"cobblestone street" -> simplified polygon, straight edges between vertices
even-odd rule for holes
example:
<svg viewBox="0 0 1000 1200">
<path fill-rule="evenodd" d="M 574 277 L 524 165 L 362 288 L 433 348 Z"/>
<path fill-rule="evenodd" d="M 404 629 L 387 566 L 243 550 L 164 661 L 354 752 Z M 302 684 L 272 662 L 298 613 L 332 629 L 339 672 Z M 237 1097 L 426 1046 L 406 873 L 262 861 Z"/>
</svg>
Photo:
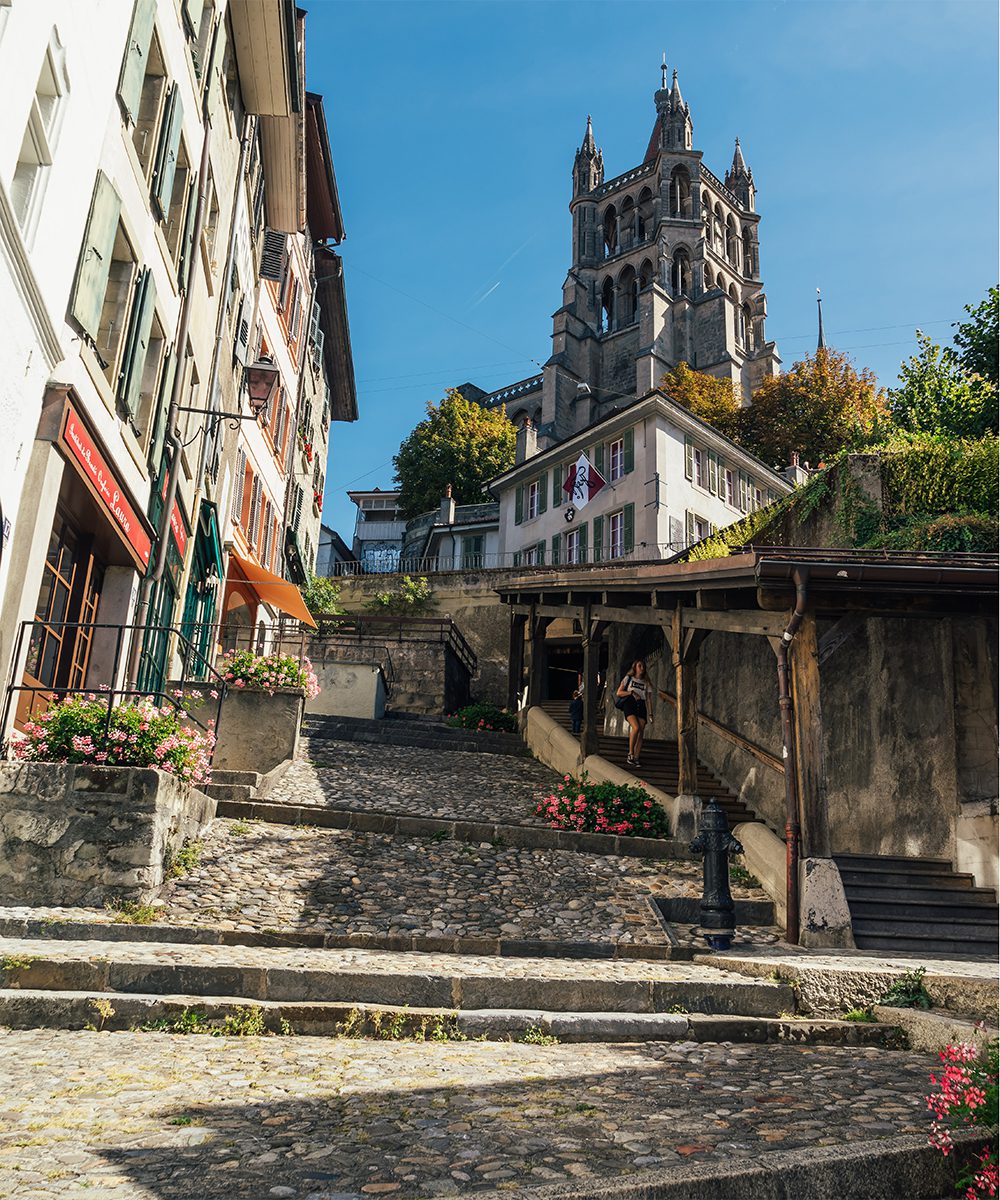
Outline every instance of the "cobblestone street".
<svg viewBox="0 0 1000 1200">
<path fill-rule="evenodd" d="M 359 811 L 514 824 L 544 824 L 533 813 L 540 794 L 553 789 L 561 777 L 530 757 L 470 753 L 405 746 L 379 745 L 315 738 L 304 740 L 300 757 L 268 796 L 269 801 L 308 804 Z"/>
<path fill-rule="evenodd" d="M 159 1034 L 37 1032 L 0 1032 L 6 1079 L 0 1104 L 0 1194 L 18 1200 L 52 1200 L 77 1193 L 95 1200 L 265 1200 L 364 1200 L 369 1196 L 439 1197 L 497 1189 L 518 1191 L 552 1181 L 615 1177 L 659 1165 L 744 1159 L 775 1150 L 840 1145 L 927 1130 L 924 1095 L 932 1055 L 828 1048 L 651 1045 L 634 1047 L 461 1043 L 387 1043 L 307 1038 L 220 1038 Z"/>
</svg>

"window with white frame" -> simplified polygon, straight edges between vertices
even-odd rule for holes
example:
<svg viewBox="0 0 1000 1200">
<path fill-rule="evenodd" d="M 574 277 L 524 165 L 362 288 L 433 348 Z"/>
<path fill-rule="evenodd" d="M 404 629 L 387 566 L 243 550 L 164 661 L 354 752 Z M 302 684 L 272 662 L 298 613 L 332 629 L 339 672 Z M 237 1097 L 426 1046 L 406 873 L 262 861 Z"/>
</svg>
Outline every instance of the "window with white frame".
<svg viewBox="0 0 1000 1200">
<path fill-rule="evenodd" d="M 685 532 L 687 545 L 691 545 L 708 537 L 712 530 L 712 524 L 705 518 L 688 510 L 685 515 Z"/>
<path fill-rule="evenodd" d="M 758 486 L 754 486 L 753 490 L 754 508 L 759 510 L 763 505 L 763 493 L 762 488 Z"/>
<path fill-rule="evenodd" d="M 53 153 L 68 86 L 64 63 L 65 53 L 54 32 L 42 64 L 11 184 L 11 202 L 21 229 L 28 237 L 37 215 L 47 176 L 53 160 Z"/>
<path fill-rule="evenodd" d="M 737 502 L 736 475 L 734 470 L 730 468 L 726 468 L 725 473 L 725 498 L 727 503 L 732 507 L 737 507 Z"/>
<path fill-rule="evenodd" d="M 534 481 L 528 485 L 527 489 L 526 506 L 526 511 L 525 515 L 526 519 L 531 519 L 537 517 L 539 513 L 539 505 L 540 485 L 539 481 Z"/>
<path fill-rule="evenodd" d="M 624 439 L 619 439 L 610 443 L 609 448 L 609 482 L 613 482 L 623 477 L 625 473 L 625 460 Z"/>
<path fill-rule="evenodd" d="M 521 554 L 521 560 L 523 565 L 536 565 L 538 560 L 537 555 L 537 545 L 531 545 L 523 550 Z"/>
<path fill-rule="evenodd" d="M 580 529 L 570 530 L 565 536 L 565 540 L 566 562 L 570 564 L 577 564 L 582 561 L 581 554 L 581 546 Z"/>
<path fill-rule="evenodd" d="M 140 163 L 147 181 L 152 176 L 163 120 L 167 110 L 168 81 L 158 37 L 154 31 L 150 39 L 143 77 L 138 92 L 132 139 Z"/>
<path fill-rule="evenodd" d="M 609 558 L 620 558 L 624 552 L 625 517 L 623 509 L 608 516 L 609 544 Z"/>
<path fill-rule="evenodd" d="M 696 485 L 702 488 L 707 488 L 706 468 L 704 451 L 696 446 L 693 451 L 694 475 L 694 481 Z"/>
</svg>

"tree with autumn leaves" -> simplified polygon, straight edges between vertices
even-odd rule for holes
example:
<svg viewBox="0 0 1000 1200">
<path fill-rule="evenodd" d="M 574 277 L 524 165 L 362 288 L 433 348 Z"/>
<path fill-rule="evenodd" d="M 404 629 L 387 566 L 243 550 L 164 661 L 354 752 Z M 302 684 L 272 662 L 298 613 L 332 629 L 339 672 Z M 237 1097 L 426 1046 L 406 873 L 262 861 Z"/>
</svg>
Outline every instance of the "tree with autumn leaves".
<svg viewBox="0 0 1000 1200">
<path fill-rule="evenodd" d="M 394 460 L 396 481 L 400 488 L 399 508 L 406 517 L 410 518 L 438 507 L 448 484 L 457 503 L 471 504 L 490 500 L 485 484 L 514 465 L 516 432 L 503 407 L 488 409 L 465 399 L 459 391 L 451 388 L 439 404 L 427 403 L 427 418 L 420 422 L 402 443 Z"/>
</svg>

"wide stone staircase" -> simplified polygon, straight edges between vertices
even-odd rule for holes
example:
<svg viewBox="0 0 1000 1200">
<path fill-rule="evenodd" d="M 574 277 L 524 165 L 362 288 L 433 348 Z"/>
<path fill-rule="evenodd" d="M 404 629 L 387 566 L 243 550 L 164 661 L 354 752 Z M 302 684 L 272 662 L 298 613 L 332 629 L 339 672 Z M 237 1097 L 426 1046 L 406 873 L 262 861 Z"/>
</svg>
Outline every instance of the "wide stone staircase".
<svg viewBox="0 0 1000 1200">
<path fill-rule="evenodd" d="M 598 754 L 602 757 L 669 795 L 676 795 L 679 787 L 679 760 L 676 742 L 646 738 L 641 758 L 641 768 L 630 768 L 626 762 L 628 747 L 627 737 L 600 734 L 598 740 Z M 758 820 L 753 812 L 715 775 L 704 764 L 698 763 L 698 794 L 705 799 L 714 797 L 726 814 L 731 828 L 736 824 Z M 569 731 L 571 727 L 566 702 L 543 702 L 541 706 L 550 717 Z"/>
<path fill-rule="evenodd" d="M 956 872 L 947 860 L 838 853 L 834 858 L 839 868 L 851 914 L 856 946 L 861 949 L 937 954 L 952 954 L 996 958 L 1000 932 L 1000 915 L 995 890 L 976 887 L 973 875 Z"/>
<path fill-rule="evenodd" d="M 443 721 L 426 718 L 419 719 L 391 714 L 382 719 L 372 719 L 323 715 L 307 715 L 303 725 L 303 736 L 343 741 L 478 753 L 525 755 L 527 751 L 519 736 L 514 733 L 495 732 L 479 733 L 449 725 Z"/>
</svg>

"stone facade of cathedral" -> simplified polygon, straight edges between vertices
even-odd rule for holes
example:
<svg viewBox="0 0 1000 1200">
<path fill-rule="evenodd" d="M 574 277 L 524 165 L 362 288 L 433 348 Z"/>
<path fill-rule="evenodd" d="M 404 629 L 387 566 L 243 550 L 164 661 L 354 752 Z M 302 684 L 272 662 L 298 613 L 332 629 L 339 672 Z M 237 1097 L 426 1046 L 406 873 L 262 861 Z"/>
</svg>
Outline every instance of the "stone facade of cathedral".
<svg viewBox="0 0 1000 1200">
<path fill-rule="evenodd" d="M 657 387 L 664 372 L 681 361 L 707 374 L 732 380 L 746 401 L 762 378 L 779 373 L 777 348 L 765 335 L 766 302 L 761 279 L 754 180 L 737 141 L 733 160 L 723 182 L 704 165 L 701 151 L 694 149 L 691 109 L 682 96 L 675 70 L 669 88 L 664 64 L 661 88 L 655 94 L 655 123 L 642 164 L 608 181 L 604 177 L 603 152 L 596 146 L 590 118 L 573 166 L 572 225 L 572 263 L 563 287 L 563 303 L 554 315 L 553 352 L 541 374 L 488 394 L 468 384 L 460 389 L 471 399 L 490 406 L 502 404 L 517 426 L 531 419 L 537 431 L 539 450 L 555 445 Z"/>
</svg>

